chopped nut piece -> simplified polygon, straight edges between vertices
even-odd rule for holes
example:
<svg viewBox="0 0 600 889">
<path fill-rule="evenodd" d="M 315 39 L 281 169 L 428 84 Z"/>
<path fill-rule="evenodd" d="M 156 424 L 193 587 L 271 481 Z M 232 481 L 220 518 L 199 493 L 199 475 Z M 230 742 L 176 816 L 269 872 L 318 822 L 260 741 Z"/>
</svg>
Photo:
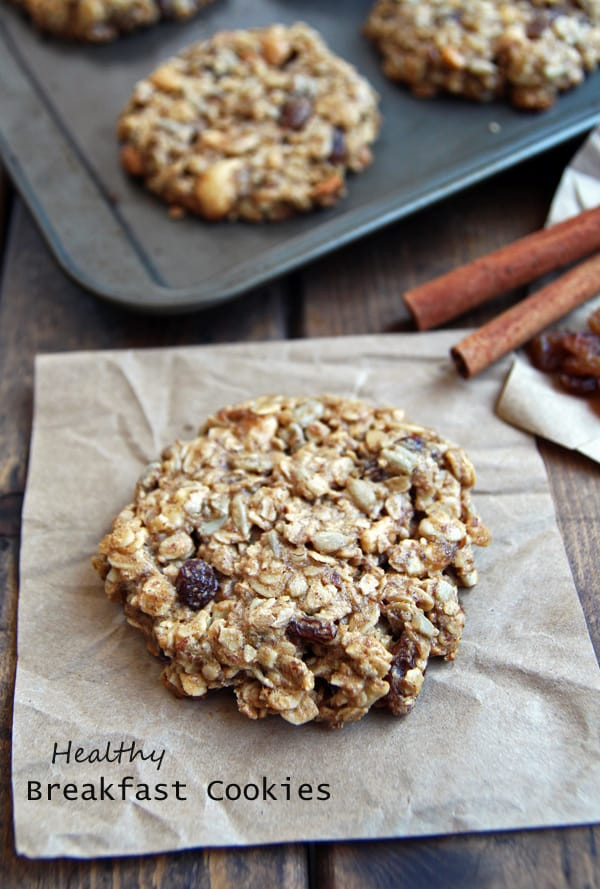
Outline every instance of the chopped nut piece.
<svg viewBox="0 0 600 889">
<path fill-rule="evenodd" d="M 312 542 L 317 550 L 321 553 L 328 554 L 340 550 L 350 542 L 350 538 L 338 532 L 320 531 L 312 536 Z"/>
<path fill-rule="evenodd" d="M 264 56 L 268 63 L 272 65 L 280 66 L 288 60 L 292 51 L 292 46 L 290 41 L 287 36 L 286 29 L 280 25 L 275 25 L 264 32 L 262 39 L 262 47 Z"/>
<path fill-rule="evenodd" d="M 200 211 L 207 219 L 216 220 L 225 218 L 232 209 L 235 203 L 238 191 L 236 183 L 236 174 L 242 170 L 242 164 L 238 159 L 231 158 L 218 161 L 207 168 L 197 181 L 194 192 Z"/>
</svg>

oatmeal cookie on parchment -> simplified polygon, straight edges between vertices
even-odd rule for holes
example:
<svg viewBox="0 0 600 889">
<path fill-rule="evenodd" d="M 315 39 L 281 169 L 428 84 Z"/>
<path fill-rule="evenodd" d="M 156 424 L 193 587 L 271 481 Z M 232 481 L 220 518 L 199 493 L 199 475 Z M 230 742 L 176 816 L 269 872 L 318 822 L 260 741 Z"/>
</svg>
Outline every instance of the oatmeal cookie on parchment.
<svg viewBox="0 0 600 889">
<path fill-rule="evenodd" d="M 175 441 L 139 480 L 133 502 L 120 512 L 94 560 L 110 598 L 123 604 L 128 621 L 146 634 L 151 652 L 166 658 L 163 682 L 178 695 L 201 697 L 210 689 L 233 686 L 240 712 L 253 719 L 276 713 L 295 725 L 317 719 L 336 727 L 362 718 L 373 704 L 383 705 L 396 715 L 409 713 L 421 688 L 429 656 L 455 657 L 465 619 L 456 588 L 477 582 L 472 545 L 487 546 L 489 535 L 470 502 L 475 470 L 463 450 L 431 430 L 406 421 L 401 411 L 331 396 L 317 398 L 272 396 L 223 409 L 207 421 L 193 441 Z"/>
<path fill-rule="evenodd" d="M 139 82 L 118 124 L 122 163 L 128 172 L 143 179 L 147 187 L 169 203 L 211 220 L 279 220 L 294 214 L 333 204 L 344 194 L 346 173 L 362 171 L 372 160 L 370 147 L 379 131 L 378 97 L 365 79 L 349 64 L 331 52 L 317 33 L 303 23 L 290 26 L 274 25 L 260 29 L 220 32 L 208 40 L 194 44 L 156 69 L 149 77 Z"/>
<path fill-rule="evenodd" d="M 384 72 L 389 77 L 409 85 L 415 94 L 426 97 L 444 91 L 481 101 L 504 97 L 517 106 L 526 109 L 543 109 L 552 105 L 560 92 L 581 84 L 587 73 L 594 71 L 600 62 L 600 0 L 426 0 L 377 0 L 365 26 L 366 35 L 373 40 L 382 54 Z"/>
<path fill-rule="evenodd" d="M 214 0 L 10 0 L 13 4 L 24 10 L 39 29 L 64 39 L 84 42 L 101 43 L 112 41 L 122 34 L 156 23 L 161 19 L 182 20 L 190 18 L 201 8 Z"/>
</svg>

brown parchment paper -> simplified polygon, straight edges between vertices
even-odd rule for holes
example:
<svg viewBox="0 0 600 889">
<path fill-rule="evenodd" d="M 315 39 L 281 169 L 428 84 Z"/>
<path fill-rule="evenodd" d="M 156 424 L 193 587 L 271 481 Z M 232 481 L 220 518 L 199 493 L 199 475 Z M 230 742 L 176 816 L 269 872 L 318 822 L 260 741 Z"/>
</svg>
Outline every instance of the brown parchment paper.
<svg viewBox="0 0 600 889">
<path fill-rule="evenodd" d="M 568 448 L 575 450 L 600 463 L 600 395 L 593 398 L 578 398 L 565 392 L 552 376 L 536 370 L 522 350 L 518 351 L 496 406 L 498 415 L 517 426 Z M 565 170 L 554 197 L 547 221 L 548 226 L 600 205 L 600 127 L 592 132 Z M 593 311 L 600 308 L 600 294 L 551 326 L 555 329 L 577 331 L 587 330 L 587 320 Z"/>
<path fill-rule="evenodd" d="M 557 527 L 545 471 L 532 438 L 493 416 L 493 405 L 505 364 L 468 383 L 459 379 L 446 358 L 454 333 L 372 336 L 213 347 L 41 356 L 36 365 L 34 432 L 23 524 L 17 672 L 13 736 L 13 786 L 17 849 L 28 856 L 93 856 L 145 853 L 189 847 L 342 838 L 406 836 L 588 822 L 600 818 L 599 706 L 600 676 Z M 495 535 L 490 549 L 478 551 L 480 584 L 463 596 L 468 621 L 456 662 L 431 664 L 415 711 L 402 720 L 380 711 L 335 733 L 314 724 L 295 728 L 276 718 L 253 722 L 240 715 L 225 691 L 200 701 L 177 700 L 159 684 L 160 663 L 148 654 L 140 634 L 125 624 L 119 607 L 107 601 L 89 559 L 115 513 L 128 501 L 141 468 L 174 438 L 190 435 L 211 410 L 274 389 L 286 393 L 335 392 L 403 406 L 414 420 L 432 425 L 467 448 L 478 469 L 477 507 Z M 184 800 L 127 800 L 27 799 L 29 782 L 87 785 L 119 780 L 126 775 L 147 784 L 179 782 Z M 153 762 L 102 763 L 51 761 L 54 745 L 65 751 L 70 740 L 86 753 L 133 742 L 147 754 L 166 750 L 159 772 Z M 277 800 L 209 800 L 206 787 L 213 781 L 261 786 L 263 780 L 276 785 Z M 299 799 L 299 784 L 312 784 L 314 799 Z M 316 799 L 319 784 L 329 784 L 330 799 Z"/>
</svg>

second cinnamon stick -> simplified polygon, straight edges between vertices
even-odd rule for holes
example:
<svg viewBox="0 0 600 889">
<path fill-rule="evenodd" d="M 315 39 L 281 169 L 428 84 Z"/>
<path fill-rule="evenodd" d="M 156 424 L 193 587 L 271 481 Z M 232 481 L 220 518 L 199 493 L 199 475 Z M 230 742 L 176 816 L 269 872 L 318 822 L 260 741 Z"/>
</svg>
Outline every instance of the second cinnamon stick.
<svg viewBox="0 0 600 889">
<path fill-rule="evenodd" d="M 483 370 L 505 354 L 521 345 L 572 310 L 600 292 L 600 252 L 581 263 L 529 297 L 518 303 L 469 335 L 451 349 L 451 353 L 458 370 L 464 377 L 471 377 Z"/>
<path fill-rule="evenodd" d="M 562 222 L 524 237 L 435 279 L 404 293 L 404 300 L 413 315 L 420 330 L 430 329 L 459 316 L 468 310 L 507 291 L 532 281 L 548 272 L 569 264 L 600 249 L 600 206 L 583 212 Z"/>
</svg>

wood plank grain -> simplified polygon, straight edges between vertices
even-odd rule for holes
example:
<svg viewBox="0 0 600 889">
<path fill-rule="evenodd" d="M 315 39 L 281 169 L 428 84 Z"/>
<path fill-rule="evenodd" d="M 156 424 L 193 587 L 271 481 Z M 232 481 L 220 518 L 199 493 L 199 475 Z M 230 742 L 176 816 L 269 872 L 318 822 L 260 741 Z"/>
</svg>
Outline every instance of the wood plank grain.
<svg viewBox="0 0 600 889">
<path fill-rule="evenodd" d="M 598 854 L 600 829 L 584 827 L 492 835 L 478 835 L 402 841 L 336 845 L 323 854 L 318 866 L 318 889 L 365 889 L 391 887 L 398 889 L 464 889 L 471 887 L 478 889 L 527 889 L 538 887 L 545 889 L 594 889 L 600 885 L 600 862 Z"/>
<path fill-rule="evenodd" d="M 600 563 L 600 466 L 577 452 L 572 452 L 546 441 L 540 440 L 538 444 L 546 465 L 556 509 L 557 519 L 562 535 L 574 580 L 584 612 L 597 657 L 600 659 L 600 573 L 597 568 Z"/>
<path fill-rule="evenodd" d="M 249 849 L 240 854 L 231 850 L 214 850 L 210 853 L 209 864 L 210 883 L 211 889 L 265 889 L 269 887 L 293 887 L 293 889 L 306 889 L 308 885 L 307 870 L 307 856 L 304 847 L 298 845 L 282 847 L 272 847 L 270 851 L 274 853 L 273 857 L 267 858 L 265 849 Z M 278 850 L 281 857 L 275 859 Z"/>
<path fill-rule="evenodd" d="M 412 328 L 400 297 L 404 290 L 542 226 L 555 188 L 563 168 L 578 145 L 571 143 L 506 173 L 389 228 L 385 232 L 335 254 L 308 268 L 303 275 L 304 298 L 301 334 L 307 336 L 389 331 Z M 492 889 L 543 886 L 552 889 L 587 889 L 600 886 L 600 827 L 354 844 L 335 844 L 318 849 L 317 878 L 319 889 L 451 889 Z M 598 605 L 600 590 L 600 467 L 583 457 L 543 442 L 541 447 L 571 568 L 597 652 L 600 648 Z M 521 295 L 517 291 L 454 322 L 451 327 L 480 324 Z"/>
<path fill-rule="evenodd" d="M 286 336 L 286 311 L 282 285 L 274 285 L 241 297 L 235 301 L 207 311 L 162 317 L 137 314 L 99 300 L 70 281 L 57 267 L 22 204 L 17 199 L 8 239 L 6 264 L 0 306 L 0 494 L 23 492 L 32 409 L 33 360 L 35 353 L 89 349 L 172 346 L 246 340 L 265 340 Z"/>
<path fill-rule="evenodd" d="M 89 861 L 29 861 L 14 854 L 10 782 L 10 735 L 16 630 L 18 537 L 21 499 L 24 486 L 32 410 L 33 355 L 42 351 L 160 346 L 241 340 L 264 340 L 286 335 L 286 314 L 282 285 L 265 288 L 218 309 L 163 318 L 137 315 L 99 301 L 67 279 L 53 261 L 22 204 L 16 201 L 8 238 L 3 285 L 0 295 L 0 770 L 0 870 L 2 889 L 20 889 L 37 886 L 47 889 L 127 889 L 140 886 L 155 889 L 238 889 L 278 885 L 299 889 L 307 887 L 308 866 L 304 847 L 285 846 L 230 850 L 198 850 L 178 854 Z"/>
</svg>

